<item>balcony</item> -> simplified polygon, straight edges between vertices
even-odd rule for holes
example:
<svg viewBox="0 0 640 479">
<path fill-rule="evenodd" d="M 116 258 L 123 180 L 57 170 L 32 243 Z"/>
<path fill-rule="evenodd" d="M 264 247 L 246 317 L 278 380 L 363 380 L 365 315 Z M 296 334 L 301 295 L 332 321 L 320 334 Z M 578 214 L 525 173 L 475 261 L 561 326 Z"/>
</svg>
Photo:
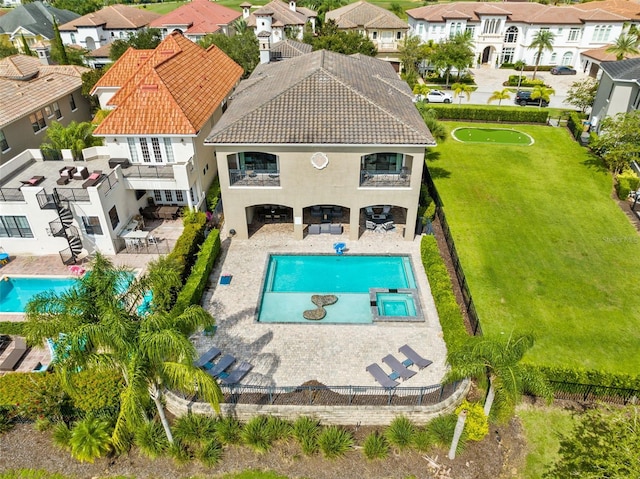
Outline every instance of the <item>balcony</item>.
<svg viewBox="0 0 640 479">
<path fill-rule="evenodd" d="M 408 169 L 403 168 L 400 172 L 393 170 L 386 171 L 382 170 L 371 171 L 363 170 L 360 174 L 360 187 L 410 187 L 410 180 L 411 174 Z"/>
<path fill-rule="evenodd" d="M 173 166 L 169 165 L 150 165 L 130 164 L 132 165 L 125 170 L 121 170 L 125 178 L 165 178 L 174 179 L 174 173 Z"/>
<path fill-rule="evenodd" d="M 229 169 L 230 181 L 230 186 L 268 187 L 276 187 L 280 186 L 280 171 L 256 170 L 247 170 Z"/>
<path fill-rule="evenodd" d="M 0 202 L 12 202 L 14 201 L 23 202 L 25 201 L 23 192 L 18 188 L 0 188 Z"/>
</svg>

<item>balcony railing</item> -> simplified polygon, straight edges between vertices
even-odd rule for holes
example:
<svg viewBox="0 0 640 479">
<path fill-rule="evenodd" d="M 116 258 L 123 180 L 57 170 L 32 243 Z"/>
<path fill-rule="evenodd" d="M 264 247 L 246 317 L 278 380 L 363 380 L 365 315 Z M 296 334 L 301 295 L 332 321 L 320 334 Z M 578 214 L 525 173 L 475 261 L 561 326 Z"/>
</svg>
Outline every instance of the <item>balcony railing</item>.
<svg viewBox="0 0 640 479">
<path fill-rule="evenodd" d="M 133 164 L 128 168 L 122 171 L 124 177 L 143 178 L 174 178 L 173 166 L 167 165 L 145 165 Z"/>
<path fill-rule="evenodd" d="M 0 201 L 4 202 L 9 201 L 24 201 L 24 195 L 22 191 L 18 188 L 0 188 Z"/>
<path fill-rule="evenodd" d="M 77 188 L 56 188 L 56 192 L 58 195 L 60 200 L 64 201 L 85 202 L 90 202 L 90 198 L 89 193 L 87 189 Z"/>
<path fill-rule="evenodd" d="M 48 194 L 44 189 L 36 195 L 37 200 L 41 209 L 56 209 L 55 199 L 53 194 Z"/>
<path fill-rule="evenodd" d="M 404 169 L 399 172 L 395 170 L 387 171 L 375 170 L 377 171 L 366 171 L 368 170 L 361 171 L 360 180 L 360 186 L 365 187 L 410 187 L 410 177 L 411 175 L 409 171 Z"/>
<path fill-rule="evenodd" d="M 254 186 L 258 187 L 267 186 L 280 186 L 280 171 L 256 170 L 237 170 L 233 169 L 229 171 L 230 175 L 230 186 Z"/>
</svg>

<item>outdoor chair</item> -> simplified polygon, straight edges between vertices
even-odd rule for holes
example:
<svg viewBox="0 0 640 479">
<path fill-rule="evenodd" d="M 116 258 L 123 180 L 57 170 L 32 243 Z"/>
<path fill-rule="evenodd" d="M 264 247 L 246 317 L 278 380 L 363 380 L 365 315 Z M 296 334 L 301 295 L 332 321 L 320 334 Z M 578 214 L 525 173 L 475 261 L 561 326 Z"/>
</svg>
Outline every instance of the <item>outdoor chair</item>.
<svg viewBox="0 0 640 479">
<path fill-rule="evenodd" d="M 316 234 L 320 234 L 320 225 L 318 224 L 310 224 L 308 228 L 308 233 L 309 235 Z"/>
<path fill-rule="evenodd" d="M 27 180 L 21 180 L 22 185 L 27 186 L 35 186 L 42 182 L 45 178 L 44 176 L 34 176 Z"/>
<path fill-rule="evenodd" d="M 371 217 L 375 214 L 373 208 L 369 206 L 370 207 L 365 207 L 365 211 L 367 216 Z"/>
<path fill-rule="evenodd" d="M 367 231 L 368 230 L 375 230 L 377 226 L 373 221 L 368 220 L 367 219 L 365 223 Z"/>
<path fill-rule="evenodd" d="M 89 173 L 88 169 L 84 166 L 79 166 L 73 174 L 73 179 L 79 180 L 86 179 L 89 177 Z"/>
<path fill-rule="evenodd" d="M 395 228 L 394 223 L 393 221 L 388 221 L 384 223 L 383 224 L 382 226 L 385 231 L 389 231 L 394 229 Z"/>
<path fill-rule="evenodd" d="M 399 348 L 398 352 L 404 354 L 408 359 L 402 362 L 406 367 L 414 364 L 420 369 L 422 369 L 432 364 L 432 361 L 425 359 L 412 349 L 409 345 L 405 344 Z"/>
<path fill-rule="evenodd" d="M 370 373 L 379 384 L 383 387 L 387 389 L 395 388 L 399 383 L 390 376 L 386 374 L 383 370 L 376 362 L 366 367 L 366 371 Z M 397 377 L 397 374 L 392 376 Z"/>
<path fill-rule="evenodd" d="M 206 372 L 215 378 L 219 376 L 227 369 L 237 360 L 231 354 L 227 354 L 221 358 L 211 369 Z"/>
<path fill-rule="evenodd" d="M 384 205 L 383 208 L 382 213 L 383 215 L 387 215 L 389 214 L 391 210 L 391 206 L 389 205 Z"/>
<path fill-rule="evenodd" d="M 205 365 L 213 360 L 221 354 L 221 350 L 216 347 L 212 347 L 207 351 L 200 356 L 198 360 L 194 364 L 195 366 L 201 368 L 205 366 Z"/>
<path fill-rule="evenodd" d="M 341 224 L 330 224 L 330 233 L 335 235 L 339 235 L 342 234 L 343 230 L 343 228 Z"/>
<path fill-rule="evenodd" d="M 232 371 L 225 377 L 221 378 L 221 382 L 225 385 L 237 384 L 241 380 L 246 376 L 246 375 L 253 367 L 249 362 L 243 361 Z"/>
<path fill-rule="evenodd" d="M 406 380 L 410 378 L 416 374 L 416 372 L 411 370 L 407 369 L 407 367 L 391 354 L 389 354 L 382 359 L 382 362 L 388 366 L 395 372 L 404 380 Z"/>
</svg>

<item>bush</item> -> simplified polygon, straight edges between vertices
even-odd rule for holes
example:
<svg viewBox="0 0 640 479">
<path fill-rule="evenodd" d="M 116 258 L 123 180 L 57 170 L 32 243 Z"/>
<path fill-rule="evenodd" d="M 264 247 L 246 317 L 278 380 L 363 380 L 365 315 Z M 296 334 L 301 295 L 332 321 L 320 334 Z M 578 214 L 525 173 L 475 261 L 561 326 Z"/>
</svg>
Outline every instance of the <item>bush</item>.
<svg viewBox="0 0 640 479">
<path fill-rule="evenodd" d="M 404 416 L 397 416 L 385 431 L 385 436 L 390 444 L 400 449 L 404 449 L 412 445 L 415 428 L 409 419 Z"/>
<path fill-rule="evenodd" d="M 318 444 L 323 453 L 324 457 L 331 459 L 343 456 L 349 449 L 351 449 L 354 443 L 352 435 L 344 429 L 334 426 L 328 426 L 319 433 L 318 440 Z"/>
<path fill-rule="evenodd" d="M 219 419 L 216 423 L 215 428 L 216 436 L 223 445 L 238 444 L 241 442 L 241 436 L 242 426 L 239 421 L 231 416 L 227 416 Z"/>
<path fill-rule="evenodd" d="M 292 436 L 292 425 L 287 421 L 278 417 L 274 416 L 269 416 L 265 428 L 271 442 L 282 440 L 286 440 Z"/>
<path fill-rule="evenodd" d="M 421 452 L 425 452 L 429 450 L 433 446 L 435 442 L 433 434 L 426 428 L 416 428 L 413 438 L 413 445 L 417 450 Z"/>
<path fill-rule="evenodd" d="M 520 87 L 530 87 L 541 86 L 545 85 L 544 80 L 540 79 L 531 80 L 522 75 L 520 82 Z M 503 86 L 518 86 L 519 79 L 519 75 L 509 75 L 507 82 L 503 82 Z"/>
<path fill-rule="evenodd" d="M 10 407 L 4 406 L 0 406 L 0 435 L 8 431 L 12 428 L 14 424 L 12 410 Z"/>
<path fill-rule="evenodd" d="M 69 441 L 72 456 L 79 461 L 93 463 L 96 458 L 104 457 L 111 449 L 111 437 L 112 427 L 108 422 L 94 417 L 89 416 L 76 423 L 72 429 Z"/>
<path fill-rule="evenodd" d="M 478 403 L 471 403 L 466 400 L 465 399 L 459 407 L 454 410 L 457 416 L 462 410 L 466 410 L 467 414 L 464 431 L 467 438 L 474 441 L 480 441 L 489 433 L 488 419 L 484 414 L 484 410 L 482 405 Z"/>
<path fill-rule="evenodd" d="M 213 212 L 217 205 L 220 198 L 221 190 L 220 183 L 217 175 L 207 192 L 206 196 L 207 210 Z"/>
<path fill-rule="evenodd" d="M 48 418 L 54 420 L 62 419 L 63 412 L 68 412 L 70 403 L 69 398 L 62 389 L 56 376 L 52 374 L 34 373 L 14 373 L 0 377 L 0 405 L 13 407 L 16 415 L 22 417 L 33 420 L 40 418 Z"/>
<path fill-rule="evenodd" d="M 438 84 L 446 84 L 447 80 L 446 76 L 441 76 L 436 73 L 430 73 L 424 77 L 425 83 Z M 472 75 L 466 74 L 462 74 L 460 79 L 456 79 L 456 75 L 451 75 L 449 78 L 449 83 L 454 83 L 452 82 L 474 85 L 476 84 L 474 79 Z"/>
<path fill-rule="evenodd" d="M 640 180 L 633 170 L 629 169 L 625 169 L 625 170 L 617 176 L 616 190 L 619 198 L 625 201 L 629 195 L 630 191 L 637 191 Z"/>
<path fill-rule="evenodd" d="M 375 431 L 367 436 L 364 442 L 363 449 L 365 457 L 370 460 L 377 459 L 383 459 L 387 457 L 389 452 L 389 445 L 386 438 L 377 431 Z"/>
<path fill-rule="evenodd" d="M 10 322 L 4 321 L 6 322 L 0 322 L 0 334 L 7 335 L 11 335 L 24 336 L 23 332 L 25 323 L 23 322 Z"/>
<path fill-rule="evenodd" d="M 271 439 L 267 430 L 268 417 L 264 416 L 256 416 L 246 423 L 242 430 L 241 436 L 244 443 L 245 444 L 251 447 L 260 454 L 268 452 L 271 447 Z"/>
<path fill-rule="evenodd" d="M 580 114 L 576 112 L 570 112 L 567 121 L 567 127 L 571 132 L 574 139 L 578 140 L 581 136 L 584 130 L 583 127 L 583 123 L 582 118 Z"/>
<path fill-rule="evenodd" d="M 109 370 L 92 370 L 79 372 L 73 376 L 73 389 L 69 391 L 69 396 L 73 402 L 73 406 L 86 413 L 96 413 L 105 412 L 115 416 L 119 408 L 120 402 L 120 394 L 124 388 L 124 382 L 122 377 L 116 372 Z"/>
<path fill-rule="evenodd" d="M 52 433 L 52 438 L 53 444 L 62 449 L 66 450 L 70 450 L 71 430 L 65 422 L 60 421 L 55 424 Z"/>
<path fill-rule="evenodd" d="M 431 437 L 434 444 L 445 448 L 449 447 L 452 440 L 457 420 L 457 416 L 454 414 L 450 414 L 437 417 L 427 424 L 426 429 Z M 465 435 L 464 432 L 460 442 L 462 442 Z"/>
<path fill-rule="evenodd" d="M 203 446 L 199 451 L 196 456 L 202 463 L 204 465 L 208 467 L 212 467 L 218 464 L 222 458 L 223 450 L 221 445 L 214 437 L 205 442 Z"/>
<path fill-rule="evenodd" d="M 592 394 L 599 394 L 609 396 L 622 396 L 629 393 L 629 390 L 640 391 L 640 375 L 633 376 L 629 375 L 612 373 L 604 371 L 590 370 L 586 370 L 579 368 L 567 368 L 559 366 L 541 366 L 527 365 L 527 367 L 535 368 L 546 376 L 551 383 L 551 387 L 558 391 L 583 393 L 584 389 L 578 386 L 583 385 L 595 385 L 603 387 L 600 391 L 596 386 L 591 389 Z M 616 388 L 620 391 L 610 389 L 606 390 L 604 388 Z"/>
<path fill-rule="evenodd" d="M 292 434 L 299 443 L 304 454 L 308 456 L 315 454 L 318 450 L 318 444 L 317 439 L 321 429 L 319 421 L 315 419 L 306 416 L 302 416 L 297 418 L 293 425 Z"/>
<path fill-rule="evenodd" d="M 195 214 L 186 216 L 183 221 L 186 223 L 182 234 L 178 239 L 174 248 L 169 257 L 175 260 L 182 267 L 181 275 L 184 282 L 189 275 L 192 267 L 196 260 L 196 256 L 204 239 L 204 233 L 206 225 L 206 216 L 200 212 Z"/>
<path fill-rule="evenodd" d="M 169 444 L 164 430 L 161 424 L 156 421 L 146 421 L 144 424 L 136 428 L 135 433 L 135 443 L 144 455 L 151 459 L 154 459 L 163 455 L 169 449 Z"/>
<path fill-rule="evenodd" d="M 473 105 L 457 105 L 429 104 L 430 108 L 434 110 L 438 120 L 464 120 L 490 122 L 532 123 L 537 123 L 546 124 L 548 119 L 548 112 L 541 109 L 530 109 L 515 107 L 496 107 Z"/>
</svg>

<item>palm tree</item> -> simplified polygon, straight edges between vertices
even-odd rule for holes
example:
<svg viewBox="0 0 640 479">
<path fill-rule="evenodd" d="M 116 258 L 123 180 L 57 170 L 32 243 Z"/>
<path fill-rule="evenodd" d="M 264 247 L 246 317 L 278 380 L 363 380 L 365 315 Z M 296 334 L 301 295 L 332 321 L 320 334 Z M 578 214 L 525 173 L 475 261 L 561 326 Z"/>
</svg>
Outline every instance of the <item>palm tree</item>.
<svg viewBox="0 0 640 479">
<path fill-rule="evenodd" d="M 488 103 L 492 103 L 490 102 L 497 100 L 499 101 L 499 107 L 500 105 L 502 100 L 505 99 L 509 99 L 510 97 L 510 90 L 507 88 L 503 89 L 494 91 L 492 95 L 488 98 Z"/>
<path fill-rule="evenodd" d="M 95 126 L 89 122 L 81 122 L 71 121 L 66 127 L 54 120 L 47 129 L 47 137 L 50 142 L 41 144 L 41 148 L 45 150 L 55 150 L 70 149 L 73 155 L 74 159 L 82 159 L 82 149 L 94 146 L 98 146 L 102 144 L 102 139 L 91 135 Z"/>
<path fill-rule="evenodd" d="M 454 94 L 459 100 L 459 105 L 461 104 L 461 100 L 463 95 L 467 97 L 467 101 L 470 101 L 471 92 L 474 91 L 472 86 L 466 84 L 460 83 L 454 83 L 451 88 L 454 90 Z"/>
<path fill-rule="evenodd" d="M 236 34 L 241 35 L 243 35 L 247 30 L 247 24 L 245 20 L 241 18 L 234 21 L 232 24 L 235 30 Z"/>
<path fill-rule="evenodd" d="M 616 60 L 619 61 L 630 55 L 636 55 L 640 53 L 639 47 L 640 45 L 640 37 L 632 34 L 621 34 L 614 43 L 605 50 L 608 53 L 616 54 Z"/>
<path fill-rule="evenodd" d="M 531 49 L 537 49 L 535 65 L 533 77 L 534 81 L 535 79 L 540 60 L 542 56 L 543 51 L 546 50 L 553 51 L 553 44 L 555 36 L 551 31 L 547 30 L 539 30 L 534 36 L 533 40 L 531 44 L 528 48 Z"/>
<path fill-rule="evenodd" d="M 450 351 L 447 358 L 451 368 L 445 377 L 444 382 L 453 382 L 469 377 L 479 380 L 483 382 L 488 379 L 488 391 L 485 403 L 484 413 L 488 416 L 495 400 L 497 407 L 497 416 L 503 417 L 511 412 L 520 399 L 523 393 L 530 392 L 550 400 L 553 396 L 551 388 L 542 374 L 521 364 L 521 360 L 525 354 L 534 344 L 534 337 L 528 334 L 520 335 L 511 334 L 507 338 L 501 337 L 497 339 L 485 337 L 471 337 L 458 350 Z"/>
<path fill-rule="evenodd" d="M 539 99 L 539 109 L 542 105 L 543 101 L 548 103 L 550 100 L 550 95 L 555 94 L 555 90 L 551 88 L 547 87 L 543 85 L 536 85 L 533 89 L 531 95 L 531 99 Z"/>
<path fill-rule="evenodd" d="M 514 63 L 514 69 L 518 71 L 518 81 L 517 90 L 519 90 L 521 83 L 522 77 L 522 73 L 526 64 L 524 61 L 520 60 Z"/>
</svg>

